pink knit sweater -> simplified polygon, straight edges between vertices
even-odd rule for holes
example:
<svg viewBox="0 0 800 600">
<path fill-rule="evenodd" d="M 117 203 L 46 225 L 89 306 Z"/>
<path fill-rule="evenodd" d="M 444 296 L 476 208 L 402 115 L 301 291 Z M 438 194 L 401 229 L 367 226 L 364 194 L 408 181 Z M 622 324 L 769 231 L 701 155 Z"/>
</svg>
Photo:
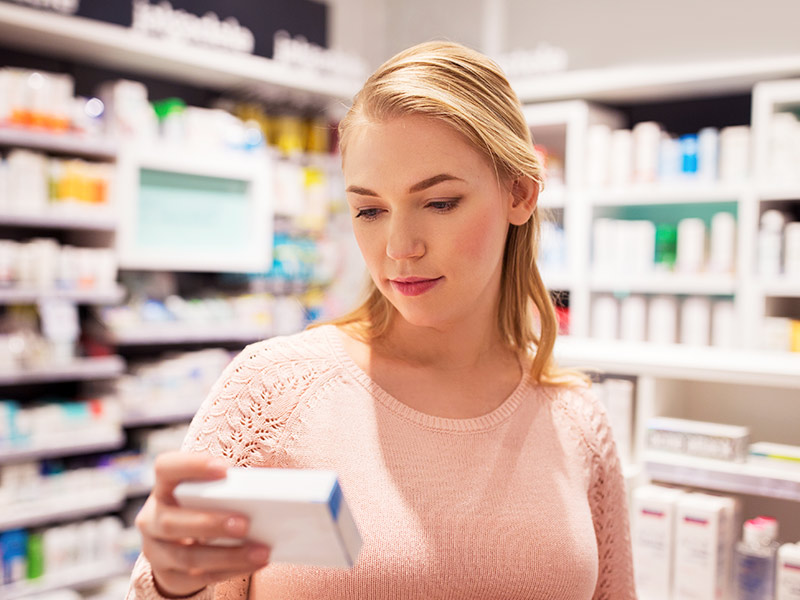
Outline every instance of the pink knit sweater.
<svg viewBox="0 0 800 600">
<path fill-rule="evenodd" d="M 232 362 L 194 418 L 184 449 L 209 452 L 239 466 L 317 468 L 334 469 L 365 541 L 357 563 L 350 571 L 274 563 L 246 578 L 230 580 L 205 589 L 192 599 L 440 599 L 635 600 L 626 500 L 620 467 L 604 410 L 586 389 L 543 387 L 525 375 L 514 392 L 493 412 L 476 418 L 452 419 L 429 416 L 406 406 L 381 389 L 345 352 L 339 332 L 332 325 L 251 345 Z M 134 570 L 128 600 L 159 599 L 147 561 L 141 556 Z"/>
</svg>

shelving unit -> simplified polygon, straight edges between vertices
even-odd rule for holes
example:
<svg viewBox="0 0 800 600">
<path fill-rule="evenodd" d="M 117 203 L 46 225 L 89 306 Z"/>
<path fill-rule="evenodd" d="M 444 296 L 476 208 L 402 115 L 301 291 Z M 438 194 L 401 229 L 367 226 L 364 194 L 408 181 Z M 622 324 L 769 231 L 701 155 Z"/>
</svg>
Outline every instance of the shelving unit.
<svg viewBox="0 0 800 600">
<path fill-rule="evenodd" d="M 592 191 L 588 193 L 589 202 L 595 206 L 638 206 L 654 204 L 675 204 L 700 202 L 707 203 L 738 201 L 744 191 L 741 186 L 714 184 L 703 185 L 699 184 L 666 184 L 664 185 L 655 185 L 639 186 L 621 189 L 611 189 L 599 191 Z"/>
<path fill-rule="evenodd" d="M 0 385 L 14 385 L 44 383 L 63 381 L 80 381 L 113 378 L 123 373 L 125 368 L 125 361 L 120 356 L 108 356 L 76 359 L 68 364 L 34 368 L 26 370 L 7 372 L 0 372 Z"/>
<path fill-rule="evenodd" d="M 208 344 L 238 342 L 244 344 L 255 342 L 270 336 L 272 328 L 264 328 L 245 326 L 238 324 L 207 325 L 192 323 L 163 323 L 138 327 L 134 329 L 116 332 L 110 335 L 110 342 L 117 346 L 151 346 L 207 343 Z"/>
<path fill-rule="evenodd" d="M 71 133 L 57 134 L 20 129 L 0 127 L 0 147 L 17 147 L 84 158 L 105 159 L 111 160 L 116 157 L 118 150 L 117 146 L 113 141 L 109 140 L 76 135 Z"/>
<path fill-rule="evenodd" d="M 593 275 L 590 284 L 592 291 L 599 292 L 623 292 L 653 294 L 693 295 L 706 295 L 727 296 L 735 294 L 737 286 L 734 276 L 715 275 L 646 274 L 613 277 L 600 275 Z"/>
<path fill-rule="evenodd" d="M 5 226 L 22 228 L 89 231 L 112 232 L 117 228 L 117 217 L 110 211 L 99 209 L 77 209 L 71 210 L 55 210 L 42 214 L 0 214 L 0 226 Z"/>
<path fill-rule="evenodd" d="M 59 589 L 84 589 L 100 584 L 115 577 L 127 574 L 130 570 L 130 566 L 121 561 L 108 561 L 106 562 L 82 565 L 77 568 L 72 568 L 68 571 L 56 573 L 52 575 L 46 575 L 36 580 L 19 582 L 0 586 L 0 597 L 6 600 L 13 600 L 44 593 Z"/>
<path fill-rule="evenodd" d="M 645 468 L 654 480 L 679 485 L 688 485 L 730 493 L 740 493 L 796 501 L 800 501 L 800 465 L 775 466 L 761 462 L 738 463 L 676 455 L 665 453 L 647 452 L 644 458 Z"/>
<path fill-rule="evenodd" d="M 103 305 L 118 304 L 124 297 L 127 291 L 121 286 L 117 285 L 113 288 L 106 290 L 46 290 L 24 289 L 0 289 L 0 304 L 33 304 L 39 301 L 54 299 L 64 300 L 78 304 L 88 304 Z"/>
<path fill-rule="evenodd" d="M 126 492 L 122 485 L 106 489 L 92 489 L 90 495 L 79 493 L 74 490 L 67 490 L 55 500 L 51 498 L 37 498 L 23 504 L 6 507 L 6 514 L 0 515 L 0 531 L 15 528 L 35 527 L 54 522 L 70 520 L 116 511 L 122 507 Z"/>
<path fill-rule="evenodd" d="M 78 430 L 68 433 L 54 434 L 44 443 L 28 446 L 0 449 L 0 465 L 4 464 L 58 457 L 72 456 L 120 449 L 124 445 L 125 437 L 121 429 L 102 432 L 82 432 Z"/>
<path fill-rule="evenodd" d="M 200 406 L 193 407 L 171 408 L 156 412 L 151 411 L 147 412 L 131 412 L 124 415 L 122 421 L 122 426 L 125 428 L 139 427 L 153 425 L 163 425 L 190 421 Z"/>
</svg>

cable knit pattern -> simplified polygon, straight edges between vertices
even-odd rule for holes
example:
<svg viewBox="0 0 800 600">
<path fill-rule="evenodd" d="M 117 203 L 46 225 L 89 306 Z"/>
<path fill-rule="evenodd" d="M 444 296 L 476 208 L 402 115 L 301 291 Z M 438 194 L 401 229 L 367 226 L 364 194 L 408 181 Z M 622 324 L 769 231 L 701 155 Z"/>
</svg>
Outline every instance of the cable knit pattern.
<svg viewBox="0 0 800 600">
<path fill-rule="evenodd" d="M 283 338 L 277 338 L 248 347 L 226 369 L 193 421 L 183 449 L 208 452 L 235 465 L 334 469 L 365 541 L 356 566 L 348 570 L 274 563 L 246 578 L 237 578 L 208 587 L 191 600 L 353 599 L 358 598 L 441 599 L 635 600 L 624 482 L 605 412 L 588 390 L 539 387 L 526 375 L 508 398 L 491 413 L 472 419 L 438 418 L 415 411 L 383 390 L 347 356 L 336 328 L 326 326 Z M 147 560 L 140 556 L 134 571 L 127 600 L 159 600 Z"/>
</svg>

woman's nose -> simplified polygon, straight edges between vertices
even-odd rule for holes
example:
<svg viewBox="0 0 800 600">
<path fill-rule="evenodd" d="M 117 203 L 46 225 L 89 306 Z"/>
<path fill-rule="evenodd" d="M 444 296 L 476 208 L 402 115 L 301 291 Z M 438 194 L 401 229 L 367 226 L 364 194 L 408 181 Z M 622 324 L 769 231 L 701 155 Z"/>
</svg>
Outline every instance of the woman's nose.
<svg viewBox="0 0 800 600">
<path fill-rule="evenodd" d="M 390 224 L 386 248 L 386 253 L 388 257 L 394 260 L 398 260 L 418 258 L 425 254 L 425 245 L 419 227 L 416 227 L 409 219 L 394 218 Z"/>
</svg>

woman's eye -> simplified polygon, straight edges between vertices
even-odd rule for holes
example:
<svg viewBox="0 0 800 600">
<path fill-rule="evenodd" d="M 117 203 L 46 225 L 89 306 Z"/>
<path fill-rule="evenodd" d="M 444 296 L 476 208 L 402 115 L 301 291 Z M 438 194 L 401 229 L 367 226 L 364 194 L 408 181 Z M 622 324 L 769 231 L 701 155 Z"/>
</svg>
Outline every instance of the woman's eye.
<svg viewBox="0 0 800 600">
<path fill-rule="evenodd" d="M 434 209 L 436 212 L 445 213 L 455 209 L 458 204 L 459 199 L 451 199 L 447 200 L 437 200 L 429 202 L 428 206 Z"/>
<path fill-rule="evenodd" d="M 380 211 L 380 209 L 374 208 L 370 208 L 368 209 L 360 209 L 355 216 L 355 218 L 359 218 L 367 221 L 371 221 L 377 219 Z"/>
</svg>

